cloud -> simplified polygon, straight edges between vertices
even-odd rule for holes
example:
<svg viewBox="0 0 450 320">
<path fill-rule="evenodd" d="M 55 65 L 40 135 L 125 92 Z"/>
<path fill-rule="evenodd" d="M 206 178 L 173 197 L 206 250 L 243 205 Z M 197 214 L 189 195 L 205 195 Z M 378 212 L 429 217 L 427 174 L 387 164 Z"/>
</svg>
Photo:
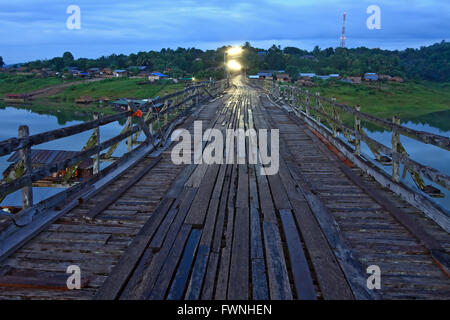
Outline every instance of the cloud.
<svg viewBox="0 0 450 320">
<path fill-rule="evenodd" d="M 50 58 L 67 50 L 72 51 L 76 56 L 93 57 L 104 54 L 123 53 L 189 45 L 204 48 L 212 48 L 216 45 L 247 42 L 262 44 L 275 42 L 296 44 L 308 48 L 318 43 L 321 47 L 338 46 L 343 12 L 347 11 L 347 34 L 349 46 L 358 46 L 395 48 L 396 41 L 399 48 L 449 39 L 450 21 L 450 3 L 446 0 L 375 1 L 325 0 L 312 1 L 308 0 L 196 0 L 159 0 L 145 1 L 131 0 L 122 2 L 101 0 L 16 0 L 12 3 L 0 0 L 0 53 L 8 63 L 40 58 Z M 366 26 L 366 7 L 374 3 L 381 7 L 382 30 L 368 30 Z M 81 30 L 67 30 L 66 25 L 66 9 L 71 3 L 81 7 Z"/>
</svg>

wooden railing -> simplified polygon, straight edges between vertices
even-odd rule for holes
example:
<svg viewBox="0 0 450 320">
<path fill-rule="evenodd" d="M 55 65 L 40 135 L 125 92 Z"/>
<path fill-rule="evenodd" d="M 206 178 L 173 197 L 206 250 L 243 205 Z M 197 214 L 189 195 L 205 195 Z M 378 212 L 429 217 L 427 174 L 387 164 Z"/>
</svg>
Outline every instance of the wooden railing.
<svg viewBox="0 0 450 320">
<path fill-rule="evenodd" d="M 417 162 L 410 157 L 400 141 L 400 135 L 406 136 L 422 143 L 433 145 L 446 151 L 450 151 L 450 139 L 446 137 L 405 127 L 400 124 L 400 119 L 394 116 L 392 122 L 382 119 L 361 111 L 360 105 L 352 106 L 338 103 L 335 98 L 331 99 L 320 96 L 320 93 L 312 93 L 305 89 L 289 84 L 282 84 L 264 80 L 253 80 L 257 85 L 268 91 L 273 98 L 288 104 L 297 111 L 305 116 L 313 118 L 318 124 L 325 127 L 336 137 L 341 131 L 345 136 L 355 155 L 361 156 L 361 141 L 365 142 L 379 163 L 392 166 L 391 178 L 396 182 L 400 182 L 400 163 L 404 166 L 402 177 L 405 178 L 407 171 L 418 188 L 423 192 L 433 197 L 444 197 L 440 190 L 431 185 L 426 185 L 422 177 L 426 178 L 449 191 L 450 187 L 450 176 L 436 169 Z M 368 136 L 361 125 L 361 119 L 392 131 L 392 146 L 387 146 Z M 353 117 L 353 128 L 345 124 L 340 118 L 344 113 Z"/>
<path fill-rule="evenodd" d="M 197 84 L 147 103 L 139 107 L 139 112 L 134 104 L 128 103 L 128 110 L 117 114 L 101 117 L 95 114 L 93 121 L 41 133 L 30 136 L 28 126 L 19 126 L 18 138 L 13 138 L 0 142 L 0 157 L 19 151 L 22 159 L 14 165 L 14 179 L 4 179 L 0 185 L 0 200 L 4 199 L 7 195 L 21 189 L 22 193 L 22 209 L 33 207 L 32 183 L 62 170 L 66 170 L 65 180 L 70 179 L 82 161 L 93 157 L 93 176 L 101 176 L 112 170 L 113 164 L 100 171 L 100 159 L 110 159 L 114 151 L 120 142 L 127 139 L 128 151 L 123 157 L 130 153 L 135 145 L 140 144 L 137 140 L 142 131 L 146 137 L 144 145 L 152 145 L 156 148 L 156 144 L 162 144 L 168 137 L 174 126 L 173 123 L 179 116 L 184 115 L 194 106 L 215 96 L 228 86 L 228 81 L 224 80 L 219 82 Z M 92 134 L 85 145 L 76 156 L 37 168 L 32 168 L 31 157 L 31 148 L 37 145 L 78 134 L 89 130 L 93 130 Z M 128 119 L 120 134 L 100 143 L 100 127 L 123 119 Z M 159 111 L 155 110 L 155 105 L 159 105 Z M 100 154 L 103 150 L 107 149 L 106 153 Z M 80 191 L 73 187 L 73 192 Z"/>
</svg>

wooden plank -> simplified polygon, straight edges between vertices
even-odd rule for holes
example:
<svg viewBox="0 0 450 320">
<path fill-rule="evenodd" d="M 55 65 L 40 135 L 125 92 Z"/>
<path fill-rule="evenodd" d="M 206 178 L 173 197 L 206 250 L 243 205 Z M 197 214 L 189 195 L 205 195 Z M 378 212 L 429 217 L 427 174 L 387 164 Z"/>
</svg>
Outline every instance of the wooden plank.
<svg viewBox="0 0 450 320">
<path fill-rule="evenodd" d="M 287 209 L 292 209 L 285 190 L 280 180 L 279 174 L 275 174 L 277 175 L 269 175 L 267 176 L 275 205 L 275 206 L 278 210 Z"/>
<path fill-rule="evenodd" d="M 277 224 L 277 217 L 276 219 L 275 209 L 270 190 L 268 181 L 266 176 L 261 175 L 260 169 L 262 168 L 260 164 L 255 165 L 256 171 L 256 175 L 258 186 L 260 198 L 260 206 L 264 217 L 264 221 L 269 221 Z"/>
<path fill-rule="evenodd" d="M 299 226 L 310 257 L 314 266 L 315 272 L 318 279 L 318 283 L 323 297 L 327 300 L 342 300 L 353 299 L 353 295 L 345 276 L 341 269 L 337 260 L 329 246 L 327 241 L 309 208 L 305 200 L 293 199 L 292 202 L 294 208 L 295 218 Z"/>
<path fill-rule="evenodd" d="M 155 249 L 157 249 L 161 247 L 170 226 L 175 218 L 176 214 L 178 213 L 178 209 L 176 208 L 171 208 L 162 222 L 157 231 L 150 244 L 150 248 Z"/>
<path fill-rule="evenodd" d="M 127 296 L 130 291 L 134 291 L 140 284 L 141 278 L 135 275 L 139 275 L 143 273 L 150 265 L 153 259 L 154 255 L 153 249 L 147 247 L 144 252 L 144 253 L 140 259 L 139 262 L 132 275 L 127 282 L 123 290 L 119 299 L 122 299 L 122 297 Z"/>
<path fill-rule="evenodd" d="M 307 261 L 296 225 L 290 210 L 280 210 L 280 215 L 288 249 L 288 252 L 298 300 L 316 300 L 317 296 L 314 287 L 312 278 Z"/>
<path fill-rule="evenodd" d="M 160 300 L 164 299 L 169 288 L 170 282 L 180 259 L 182 255 L 184 248 L 192 229 L 192 226 L 187 224 L 183 224 L 167 257 L 153 287 L 149 286 L 145 289 L 144 296 L 146 299 L 155 300 Z"/>
<path fill-rule="evenodd" d="M 322 230 L 339 262 L 341 267 L 344 271 L 356 298 L 361 299 L 373 299 L 379 297 L 378 293 L 368 289 L 366 285 L 366 276 L 362 266 L 342 236 L 338 226 L 331 214 L 328 210 L 318 198 L 318 197 L 311 193 L 296 164 L 288 167 L 292 176 L 299 177 L 296 180 L 298 186 L 297 190 L 303 195 L 316 218 Z M 281 137 L 280 142 L 280 152 L 281 158 L 288 159 L 292 157 L 291 153 L 287 148 L 286 142 Z"/>
<path fill-rule="evenodd" d="M 198 229 L 193 229 L 189 237 L 184 250 L 183 255 L 178 266 L 177 270 L 169 292 L 167 298 L 169 300 L 179 300 L 183 297 L 191 268 L 194 262 L 194 258 L 201 235 L 202 231 Z M 198 266 L 197 262 L 196 262 L 193 273 L 191 277 L 191 283 L 194 277 L 195 278 L 200 275 L 196 271 L 195 266 Z M 200 247 L 197 257 L 197 261 L 205 256 Z M 186 295 L 189 296 L 189 287 Z M 199 290 L 200 292 L 200 288 L 195 288 Z M 201 288 L 201 282 L 200 285 Z"/>
<path fill-rule="evenodd" d="M 203 282 L 206 277 L 206 272 L 210 251 L 210 247 L 205 245 L 200 245 L 198 251 L 194 267 L 193 267 L 191 276 L 185 297 L 186 300 L 197 300 L 200 298 Z"/>
<path fill-rule="evenodd" d="M 235 207 L 238 208 L 249 208 L 249 184 L 248 169 L 247 165 L 239 164 L 238 167 L 238 185 L 236 197 L 236 202 Z"/>
<path fill-rule="evenodd" d="M 269 286 L 270 298 L 273 300 L 292 300 L 292 296 L 286 264 L 278 228 L 276 224 L 264 221 L 263 223 L 264 239 L 267 262 L 267 270 L 269 282 Z"/>
<path fill-rule="evenodd" d="M 212 246 L 212 251 L 219 253 L 222 244 L 223 234 L 223 230 L 227 213 L 227 204 L 229 191 L 230 187 L 232 165 L 227 166 L 227 173 L 224 184 L 223 191 L 221 195 L 218 213 L 217 216 Z"/>
<path fill-rule="evenodd" d="M 187 215 L 185 223 L 190 224 L 194 226 L 203 226 L 208 206 L 215 182 L 219 169 L 219 165 L 215 164 L 209 166 L 200 186 L 199 191 L 196 196 L 190 210 Z"/>
<path fill-rule="evenodd" d="M 227 211 L 228 213 L 227 219 L 227 223 L 225 235 L 225 245 L 221 252 L 220 266 L 216 288 L 215 295 L 215 300 L 223 300 L 227 299 L 228 285 L 230 265 L 231 253 L 232 241 L 233 237 L 234 219 L 235 214 L 234 207 L 228 207 Z"/>
<path fill-rule="evenodd" d="M 138 181 L 154 167 L 156 166 L 161 159 L 161 156 L 160 156 L 152 160 L 150 164 L 140 171 L 131 179 L 127 183 L 122 186 L 116 191 L 111 194 L 107 199 L 99 203 L 93 208 L 83 215 L 84 218 L 88 220 L 92 220 L 114 202 L 124 193 L 132 186 Z"/>
<path fill-rule="evenodd" d="M 208 266 L 207 267 L 206 274 L 202 291 L 201 298 L 203 300 L 212 300 L 214 296 L 215 283 L 217 275 L 218 266 L 219 258 L 219 254 L 215 252 L 211 252 L 209 256 Z"/>
<path fill-rule="evenodd" d="M 136 286 L 128 288 L 122 294 L 120 298 L 129 300 L 144 299 L 150 292 L 167 258 L 180 230 L 190 205 L 195 197 L 196 188 L 185 188 L 186 196 L 181 201 L 179 205 L 179 210 L 174 221 L 171 225 L 164 240 L 163 246 L 162 246 L 160 251 L 152 258 L 151 263 L 142 259 L 141 263 L 149 264 L 147 267 L 143 268 L 141 272 L 134 272 L 131 279 L 135 279 Z"/>
<path fill-rule="evenodd" d="M 260 220 L 259 213 L 257 209 L 253 207 L 251 207 L 250 212 L 251 228 L 250 232 L 251 246 L 251 259 L 263 259 L 264 257 L 263 247 L 262 240 L 260 224 Z"/>
<path fill-rule="evenodd" d="M 252 299 L 257 300 L 269 300 L 269 290 L 267 284 L 267 276 L 266 267 L 265 263 L 263 259 L 252 259 Z"/>
<path fill-rule="evenodd" d="M 257 184 L 256 180 L 256 176 L 255 172 L 256 168 L 254 165 L 250 165 L 249 168 L 249 188 L 250 206 L 254 208 L 259 209 L 259 197 Z"/>
<path fill-rule="evenodd" d="M 250 226 L 249 225 L 249 208 L 237 208 L 234 227 L 233 246 L 232 244 L 229 284 L 227 298 L 231 300 L 245 300 L 249 299 L 249 272 L 250 268 L 249 263 L 250 258 L 249 235 Z"/>
<path fill-rule="evenodd" d="M 96 300 L 112 300 L 117 298 L 130 276 L 156 230 L 166 213 L 170 208 L 174 200 L 175 199 L 170 199 L 164 198 L 161 203 L 136 237 L 135 237 L 127 250 L 121 258 L 103 285 L 97 293 L 95 297 Z"/>
<path fill-rule="evenodd" d="M 8 272 L 0 277 L 0 287 L 21 288 L 55 290 L 68 290 L 66 282 L 70 275 L 70 274 L 59 272 L 54 272 L 19 269 L 13 268 L 9 268 Z M 81 288 L 85 288 L 89 282 L 89 278 L 85 276 L 81 276 Z"/>
<path fill-rule="evenodd" d="M 211 246 L 211 245 L 213 238 L 216 220 L 216 216 L 217 216 L 220 199 L 214 198 L 212 198 L 210 203 L 207 214 L 203 230 L 201 242 L 201 245 Z"/>
</svg>

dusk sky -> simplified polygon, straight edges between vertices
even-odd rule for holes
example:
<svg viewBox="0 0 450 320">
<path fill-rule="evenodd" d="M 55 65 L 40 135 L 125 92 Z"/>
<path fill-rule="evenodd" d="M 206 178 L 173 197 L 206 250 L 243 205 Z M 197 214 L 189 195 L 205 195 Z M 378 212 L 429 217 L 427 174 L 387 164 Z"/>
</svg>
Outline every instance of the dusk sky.
<svg viewBox="0 0 450 320">
<path fill-rule="evenodd" d="M 219 46 L 241 44 L 247 40 L 254 46 L 268 48 L 273 44 L 311 49 L 317 44 L 322 48 L 339 46 L 343 12 L 347 12 L 347 47 L 365 46 L 370 48 L 401 49 L 408 47 L 418 47 L 450 39 L 450 0 L 444 0 L 304 0 L 152 0 L 148 1 L 138 0 L 119 1 L 111 0 L 0 0 L 0 54 L 7 64 L 60 56 L 66 51 L 71 51 L 76 58 L 83 57 L 94 58 L 104 55 L 154 50 L 163 48 L 192 47 L 203 49 L 214 49 Z M 66 26 L 66 21 L 69 16 L 66 12 L 68 5 L 78 5 L 81 10 L 81 30 L 69 30 Z M 381 30 L 369 30 L 365 23 L 370 15 L 365 12 L 369 5 L 378 5 L 381 10 Z"/>
</svg>

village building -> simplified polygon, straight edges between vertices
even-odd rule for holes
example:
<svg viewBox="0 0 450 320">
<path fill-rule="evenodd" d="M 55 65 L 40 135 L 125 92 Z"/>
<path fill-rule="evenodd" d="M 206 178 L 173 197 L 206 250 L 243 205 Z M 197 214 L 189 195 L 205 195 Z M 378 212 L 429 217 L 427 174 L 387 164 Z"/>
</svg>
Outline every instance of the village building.
<svg viewBox="0 0 450 320">
<path fill-rule="evenodd" d="M 113 71 L 113 75 L 116 77 L 124 77 L 128 76 L 128 71 L 123 69 L 117 69 Z"/>
<path fill-rule="evenodd" d="M 314 86 L 314 83 L 312 81 L 303 79 L 298 79 L 296 83 L 300 86 L 310 87 Z"/>
<path fill-rule="evenodd" d="M 168 78 L 168 76 L 164 74 L 158 72 L 154 72 L 148 75 L 148 79 L 150 82 L 154 82 L 159 80 L 163 78 Z"/>
<path fill-rule="evenodd" d="M 316 74 L 314 73 L 299 73 L 299 77 L 302 78 L 306 78 L 310 79 L 316 76 Z"/>
<path fill-rule="evenodd" d="M 92 76 L 99 76 L 101 71 L 100 68 L 92 67 L 94 68 L 90 68 L 87 70 L 91 75 Z"/>
<path fill-rule="evenodd" d="M 403 83 L 404 81 L 404 79 L 398 76 L 394 76 L 396 77 L 392 77 L 391 80 L 393 82 Z"/>
<path fill-rule="evenodd" d="M 385 75 L 381 74 L 379 76 L 378 74 L 378 79 L 381 80 L 385 80 L 389 81 L 393 78 L 389 75 Z"/>
<path fill-rule="evenodd" d="M 76 103 L 81 104 L 86 104 L 91 103 L 95 100 L 91 97 L 87 96 L 80 96 L 82 97 L 78 97 L 75 101 Z"/>
<path fill-rule="evenodd" d="M 283 73 L 279 74 L 276 75 L 276 80 L 278 81 L 285 82 L 289 82 L 291 81 L 291 77 L 287 74 Z"/>
<path fill-rule="evenodd" d="M 260 79 L 273 80 L 273 71 L 261 71 L 256 74 L 258 75 Z"/>
<path fill-rule="evenodd" d="M 360 84 L 362 80 L 362 77 L 349 77 L 342 79 L 339 81 L 346 83 L 356 84 Z"/>
<path fill-rule="evenodd" d="M 5 94 L 4 100 L 5 102 L 14 103 L 21 103 L 26 102 L 31 100 L 31 96 L 27 94 Z"/>
<path fill-rule="evenodd" d="M 100 71 L 100 75 L 103 77 L 108 77 L 113 76 L 113 71 L 109 68 L 104 68 Z"/>
<path fill-rule="evenodd" d="M 364 80 L 369 81 L 378 81 L 378 79 L 379 79 L 377 74 L 375 73 L 365 73 L 364 76 Z"/>
</svg>

